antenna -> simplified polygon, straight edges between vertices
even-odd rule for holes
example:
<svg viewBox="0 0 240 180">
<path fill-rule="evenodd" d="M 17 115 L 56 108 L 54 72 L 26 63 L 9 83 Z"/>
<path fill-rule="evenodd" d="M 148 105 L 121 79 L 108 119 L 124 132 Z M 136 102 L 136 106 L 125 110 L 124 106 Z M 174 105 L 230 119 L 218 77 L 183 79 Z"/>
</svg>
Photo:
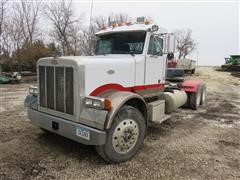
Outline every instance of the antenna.
<svg viewBox="0 0 240 180">
<path fill-rule="evenodd" d="M 90 15 L 89 24 L 90 22 L 89 27 L 89 34 L 91 30 L 92 21 L 92 17 L 93 5 L 93 0 L 91 2 Z"/>
</svg>

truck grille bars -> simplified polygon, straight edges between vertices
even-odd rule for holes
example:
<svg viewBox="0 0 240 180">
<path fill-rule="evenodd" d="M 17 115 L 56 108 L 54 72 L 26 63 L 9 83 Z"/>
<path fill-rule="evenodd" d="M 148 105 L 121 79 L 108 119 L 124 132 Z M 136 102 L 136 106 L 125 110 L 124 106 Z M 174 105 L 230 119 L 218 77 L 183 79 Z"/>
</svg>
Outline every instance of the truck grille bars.
<svg viewBox="0 0 240 180">
<path fill-rule="evenodd" d="M 46 108 L 62 112 L 73 115 L 74 111 L 73 103 L 73 68 L 71 67 L 65 67 L 43 66 L 39 66 L 39 98 L 40 106 Z"/>
</svg>

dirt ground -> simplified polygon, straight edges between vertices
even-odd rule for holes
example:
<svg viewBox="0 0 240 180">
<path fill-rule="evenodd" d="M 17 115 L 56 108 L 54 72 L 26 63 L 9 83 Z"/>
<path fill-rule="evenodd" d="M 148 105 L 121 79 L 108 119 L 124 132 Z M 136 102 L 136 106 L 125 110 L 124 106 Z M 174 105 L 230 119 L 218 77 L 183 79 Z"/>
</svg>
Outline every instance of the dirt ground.
<svg viewBox="0 0 240 180">
<path fill-rule="evenodd" d="M 240 78 L 234 77 L 227 72 L 216 71 L 211 67 L 200 67 L 194 76 L 190 76 L 187 78 L 202 79 L 207 85 L 207 104 L 196 111 L 185 109 L 180 109 L 173 114 L 172 118 L 160 125 L 149 127 L 148 134 L 143 146 L 137 155 L 130 161 L 123 163 L 110 165 L 104 162 L 97 154 L 92 146 L 88 146 L 82 145 L 57 135 L 48 135 L 44 133 L 38 128 L 31 125 L 27 117 L 26 111 L 23 106 L 23 101 L 30 84 L 8 85 L 0 85 L 0 179 L 240 179 Z"/>
</svg>

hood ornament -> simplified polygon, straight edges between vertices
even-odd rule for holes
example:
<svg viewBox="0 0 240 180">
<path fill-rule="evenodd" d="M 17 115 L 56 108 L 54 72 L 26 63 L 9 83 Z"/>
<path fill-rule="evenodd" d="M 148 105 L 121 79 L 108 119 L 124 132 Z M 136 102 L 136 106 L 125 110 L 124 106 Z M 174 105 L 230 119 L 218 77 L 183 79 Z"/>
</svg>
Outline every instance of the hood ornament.
<svg viewBox="0 0 240 180">
<path fill-rule="evenodd" d="M 55 65 L 58 64 L 58 60 L 57 62 L 58 57 L 62 56 L 61 55 L 61 53 L 57 51 L 56 51 L 54 55 L 53 54 L 53 59 L 51 60 L 51 64 Z"/>
</svg>

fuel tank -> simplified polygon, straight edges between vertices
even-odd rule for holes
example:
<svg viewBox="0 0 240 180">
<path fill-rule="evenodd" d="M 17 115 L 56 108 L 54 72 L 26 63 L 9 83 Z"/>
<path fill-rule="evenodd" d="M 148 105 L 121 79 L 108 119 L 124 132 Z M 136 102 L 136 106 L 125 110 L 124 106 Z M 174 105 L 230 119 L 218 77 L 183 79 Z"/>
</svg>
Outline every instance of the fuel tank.
<svg viewBox="0 0 240 180">
<path fill-rule="evenodd" d="M 173 90 L 173 92 L 164 92 L 165 106 L 165 113 L 168 114 L 172 113 L 174 111 L 185 104 L 187 101 L 187 95 L 185 91 L 177 90 Z"/>
</svg>

